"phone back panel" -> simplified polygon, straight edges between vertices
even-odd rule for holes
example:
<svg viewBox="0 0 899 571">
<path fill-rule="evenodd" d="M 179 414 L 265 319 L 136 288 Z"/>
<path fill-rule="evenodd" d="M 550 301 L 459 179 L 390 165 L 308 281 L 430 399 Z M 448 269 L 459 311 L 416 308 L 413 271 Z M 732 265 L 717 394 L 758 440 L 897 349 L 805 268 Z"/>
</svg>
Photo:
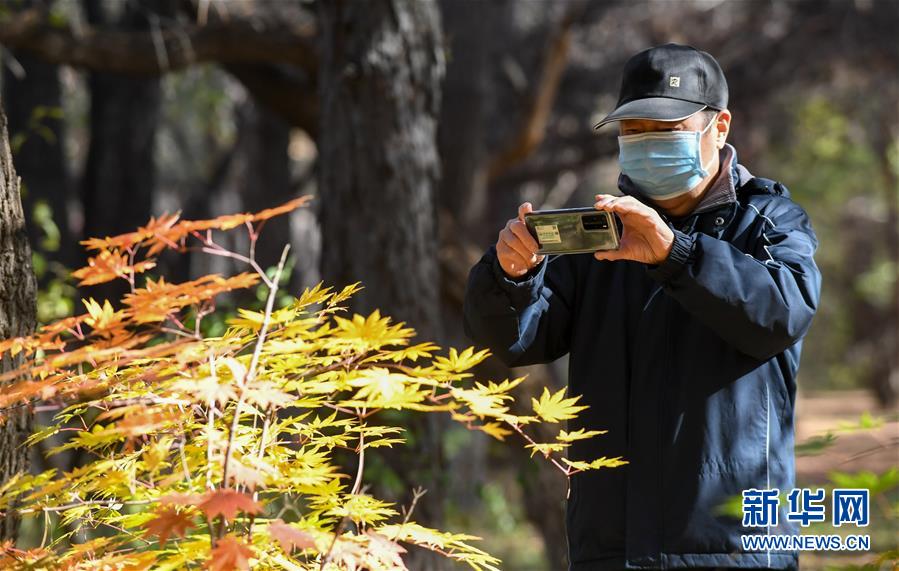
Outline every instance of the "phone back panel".
<svg viewBox="0 0 899 571">
<path fill-rule="evenodd" d="M 618 229 L 614 217 L 608 212 L 586 207 L 579 208 L 537 211 L 525 214 L 525 222 L 531 235 L 537 240 L 540 247 L 538 254 L 593 252 L 599 250 L 613 250 L 619 247 Z"/>
</svg>

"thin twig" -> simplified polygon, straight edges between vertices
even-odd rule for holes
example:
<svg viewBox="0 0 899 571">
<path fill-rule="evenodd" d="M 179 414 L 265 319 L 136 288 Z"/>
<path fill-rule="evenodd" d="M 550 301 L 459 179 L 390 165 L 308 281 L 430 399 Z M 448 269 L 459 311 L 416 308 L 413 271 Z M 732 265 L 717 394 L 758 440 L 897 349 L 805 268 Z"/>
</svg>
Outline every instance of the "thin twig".
<svg viewBox="0 0 899 571">
<path fill-rule="evenodd" d="M 265 341 L 278 288 L 279 279 L 285 264 L 290 245 L 288 244 L 284 248 L 274 276 L 273 284 L 269 291 L 263 320 L 249 367 L 243 378 L 238 381 L 238 396 L 228 438 L 224 460 L 222 486 L 227 488 L 230 463 L 233 452 L 234 441 L 239 422 L 246 386 L 254 380 L 263 345 Z M 220 535 L 224 533 L 224 519 L 220 531 Z"/>
<path fill-rule="evenodd" d="M 350 494 L 354 495 L 357 494 L 361 485 L 364 466 L 365 453 L 364 452 L 364 426 L 360 421 L 359 444 L 358 451 L 359 449 L 359 460 L 357 468 L 357 472 L 354 484 Z"/>
</svg>

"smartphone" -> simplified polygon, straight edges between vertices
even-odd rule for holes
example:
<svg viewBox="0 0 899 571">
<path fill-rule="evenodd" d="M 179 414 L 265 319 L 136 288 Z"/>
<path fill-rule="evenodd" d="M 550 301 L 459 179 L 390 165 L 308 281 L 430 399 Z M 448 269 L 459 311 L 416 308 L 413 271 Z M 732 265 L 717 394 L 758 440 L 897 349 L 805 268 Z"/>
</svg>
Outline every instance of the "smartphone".
<svg viewBox="0 0 899 571">
<path fill-rule="evenodd" d="M 621 224 L 617 216 L 610 212 L 589 207 L 533 211 L 525 214 L 525 223 L 529 231 L 539 244 L 538 254 L 567 254 L 593 252 L 600 250 L 618 250 Z"/>
</svg>

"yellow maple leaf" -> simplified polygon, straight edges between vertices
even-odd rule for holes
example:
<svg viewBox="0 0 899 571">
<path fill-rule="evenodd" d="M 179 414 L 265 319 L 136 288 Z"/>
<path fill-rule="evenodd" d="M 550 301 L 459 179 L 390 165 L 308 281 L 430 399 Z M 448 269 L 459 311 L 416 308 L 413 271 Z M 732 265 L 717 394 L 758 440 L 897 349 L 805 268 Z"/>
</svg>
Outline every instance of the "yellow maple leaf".
<svg viewBox="0 0 899 571">
<path fill-rule="evenodd" d="M 483 349 L 475 353 L 473 347 L 468 347 L 460 353 L 454 348 L 450 348 L 447 357 L 442 357 L 438 356 L 434 358 L 434 364 L 437 369 L 452 372 L 461 372 L 470 369 L 485 359 L 491 352 L 487 349 Z M 465 374 L 466 377 L 471 375 Z"/>
<path fill-rule="evenodd" d="M 364 522 L 368 524 L 376 523 L 398 513 L 396 510 L 390 507 L 395 504 L 377 499 L 367 494 L 348 494 L 345 501 L 328 512 L 339 517 L 346 517 L 357 523 Z"/>
<path fill-rule="evenodd" d="M 606 434 L 608 430 L 594 430 L 586 431 L 582 428 L 575 431 L 569 432 L 562 429 L 557 437 L 558 441 L 569 442 L 590 438 L 597 435 Z"/>
<path fill-rule="evenodd" d="M 564 387 L 554 394 L 550 393 L 547 387 L 545 387 L 539 401 L 532 398 L 533 409 L 539 417 L 548 422 L 558 422 L 562 420 L 576 418 L 576 413 L 589 407 L 586 406 L 575 406 L 575 404 L 580 397 L 579 395 L 571 398 L 563 398 L 568 387 Z"/>
<path fill-rule="evenodd" d="M 569 460 L 568 458 L 562 458 L 563 462 L 576 469 L 577 470 L 583 470 L 605 468 L 612 468 L 627 464 L 629 463 L 621 457 L 608 458 L 602 457 L 589 462 L 573 460 Z"/>
<path fill-rule="evenodd" d="M 476 389 L 465 389 L 454 387 L 451 390 L 451 394 L 458 399 L 464 401 L 468 406 L 472 413 L 481 416 L 490 416 L 495 417 L 508 412 L 508 407 L 502 405 L 501 395 L 487 394 Z"/>
<path fill-rule="evenodd" d="M 552 452 L 562 452 L 568 445 L 568 444 L 556 442 L 550 443 L 539 443 L 527 444 L 526 447 L 531 449 L 531 457 L 533 457 L 536 452 L 541 452 L 544 456 L 548 456 Z"/>
<path fill-rule="evenodd" d="M 503 441 L 506 436 L 513 434 L 513 431 L 504 428 L 500 423 L 494 422 L 490 422 L 474 427 L 490 435 L 499 440 Z"/>
</svg>

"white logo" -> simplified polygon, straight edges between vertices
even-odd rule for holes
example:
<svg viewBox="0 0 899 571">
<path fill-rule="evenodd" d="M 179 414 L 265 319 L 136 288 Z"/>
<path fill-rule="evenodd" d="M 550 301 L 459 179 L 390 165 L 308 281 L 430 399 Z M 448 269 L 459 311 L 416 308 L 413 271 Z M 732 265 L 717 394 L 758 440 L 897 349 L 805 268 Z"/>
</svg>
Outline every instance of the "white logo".
<svg viewBox="0 0 899 571">
<path fill-rule="evenodd" d="M 669 86 L 672 87 L 678 88 L 680 85 L 680 77 L 678 76 L 670 76 L 669 81 Z"/>
</svg>

